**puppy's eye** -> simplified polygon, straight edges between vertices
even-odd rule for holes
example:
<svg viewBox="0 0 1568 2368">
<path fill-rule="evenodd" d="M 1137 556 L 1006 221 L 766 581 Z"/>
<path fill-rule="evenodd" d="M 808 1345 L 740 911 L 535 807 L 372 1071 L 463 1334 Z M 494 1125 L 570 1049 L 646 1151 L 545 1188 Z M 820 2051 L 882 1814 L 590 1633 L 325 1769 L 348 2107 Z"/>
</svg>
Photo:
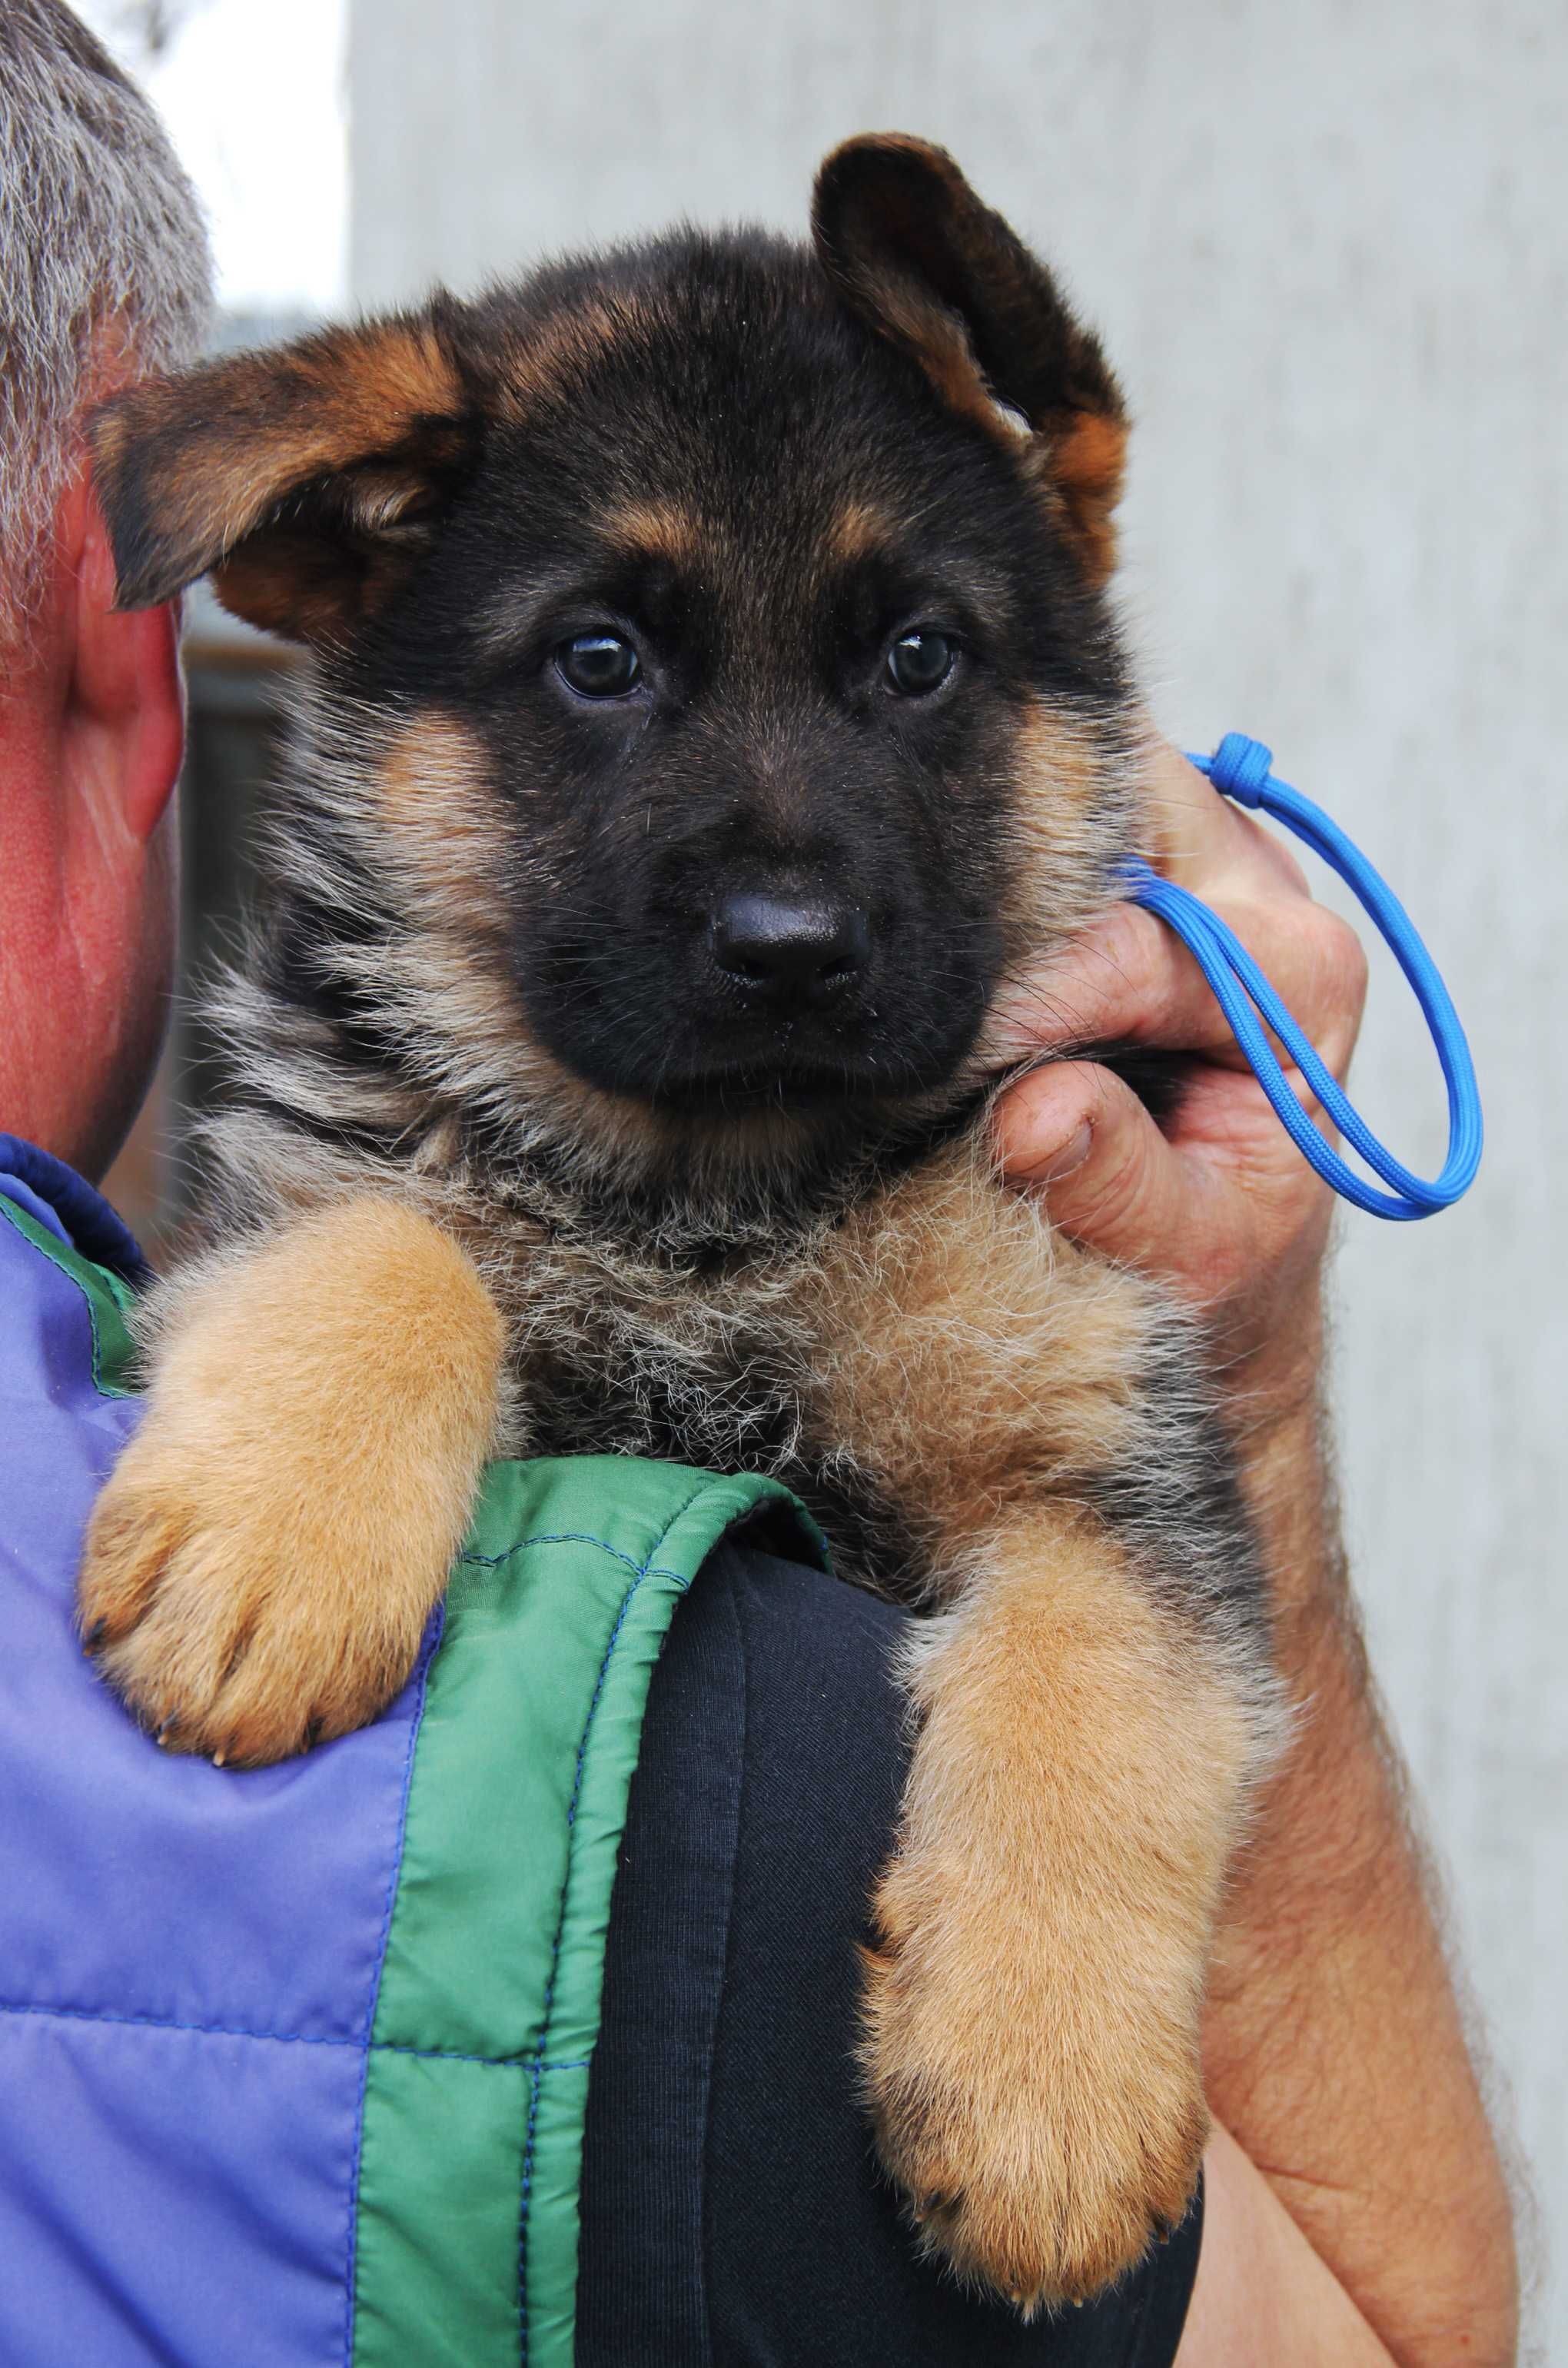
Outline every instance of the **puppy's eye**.
<svg viewBox="0 0 1568 2368">
<path fill-rule="evenodd" d="M 587 698 L 604 699 L 624 696 L 638 683 L 642 670 L 637 652 L 626 639 L 609 633 L 583 633 L 559 645 L 554 659 L 562 677 L 574 690 Z"/>
<path fill-rule="evenodd" d="M 903 634 L 892 645 L 887 658 L 887 676 L 892 688 L 904 696 L 922 696 L 936 690 L 949 678 L 956 660 L 957 646 L 948 634 L 930 629 L 921 629 Z"/>
</svg>

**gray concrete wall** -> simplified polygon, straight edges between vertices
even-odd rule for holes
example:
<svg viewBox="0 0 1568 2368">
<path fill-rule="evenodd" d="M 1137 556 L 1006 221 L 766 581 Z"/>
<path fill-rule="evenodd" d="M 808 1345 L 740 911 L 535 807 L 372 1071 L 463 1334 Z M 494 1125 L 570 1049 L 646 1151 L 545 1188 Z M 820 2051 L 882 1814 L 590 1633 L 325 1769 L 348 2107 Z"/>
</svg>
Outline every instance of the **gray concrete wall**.
<svg viewBox="0 0 1568 2368">
<path fill-rule="evenodd" d="M 1415 1229 L 1347 1218 L 1338 1266 L 1338 1390 L 1351 1531 L 1377 1658 L 1452 1885 L 1459 1928 L 1551 2223 L 1568 2220 L 1568 1597 L 1560 1563 L 1568 1518 L 1568 1294 L 1554 1220 L 1568 1155 L 1562 924 L 1568 829 L 1558 776 L 1568 569 L 1564 513 L 1568 196 L 1563 18 L 1544 0 L 795 0 L 788 9 L 667 0 L 614 12 L 481 0 L 356 0 L 351 40 L 355 295 L 402 297 L 439 275 L 462 286 L 552 246 L 615 237 L 682 213 L 801 225 L 812 166 L 850 130 L 893 125 L 937 137 L 1062 266 L 1105 331 L 1140 416 L 1127 524 L 1126 593 L 1162 719 L 1196 744 L 1235 723 L 1270 739 L 1285 773 L 1338 812 L 1384 863 L 1438 951 L 1472 1032 L 1492 1130 L 1483 1184 L 1461 1211 Z M 1357 1087 L 1399 1146 L 1436 1164 L 1441 1090 L 1417 1030 L 1383 970 Z M 1538 2324 L 1568 2360 L 1568 2311 L 1560 2290 Z"/>
</svg>

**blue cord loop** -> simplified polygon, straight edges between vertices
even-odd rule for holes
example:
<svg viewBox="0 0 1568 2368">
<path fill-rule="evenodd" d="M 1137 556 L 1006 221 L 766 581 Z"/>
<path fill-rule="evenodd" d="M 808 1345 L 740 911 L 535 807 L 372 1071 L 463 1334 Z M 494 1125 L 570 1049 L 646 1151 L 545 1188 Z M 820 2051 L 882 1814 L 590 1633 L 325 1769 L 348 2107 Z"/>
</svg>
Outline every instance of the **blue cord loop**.
<svg viewBox="0 0 1568 2368">
<path fill-rule="evenodd" d="M 1370 1213 L 1399 1222 L 1419 1219 L 1454 1203 L 1474 1180 L 1483 1149 L 1483 1117 L 1474 1071 L 1464 1031 L 1437 969 L 1397 897 L 1367 859 L 1319 806 L 1272 774 L 1272 752 L 1259 742 L 1231 732 L 1210 757 L 1195 755 L 1189 759 L 1226 797 L 1273 818 L 1314 849 L 1349 886 L 1397 959 L 1423 1010 L 1439 1058 L 1448 1092 L 1450 1145 L 1438 1178 L 1425 1180 L 1403 1166 L 1373 1134 L 1251 956 L 1227 925 L 1199 898 L 1135 859 L 1123 867 L 1131 899 L 1162 918 L 1191 950 L 1276 1114 L 1310 1164 L 1342 1196 Z M 1360 1177 L 1324 1138 L 1292 1090 L 1262 1023 L 1281 1042 L 1333 1125 L 1390 1190 L 1381 1191 Z"/>
</svg>

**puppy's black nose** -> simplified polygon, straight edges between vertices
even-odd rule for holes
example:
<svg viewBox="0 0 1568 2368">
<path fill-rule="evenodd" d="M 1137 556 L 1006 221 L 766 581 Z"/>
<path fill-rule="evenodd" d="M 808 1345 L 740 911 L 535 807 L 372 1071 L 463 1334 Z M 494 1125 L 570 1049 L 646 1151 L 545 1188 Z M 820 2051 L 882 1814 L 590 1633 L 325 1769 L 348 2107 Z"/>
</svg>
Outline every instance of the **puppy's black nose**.
<svg viewBox="0 0 1568 2368">
<path fill-rule="evenodd" d="M 727 899 L 712 916 L 712 949 L 718 966 L 745 986 L 778 1004 L 820 1005 L 851 984 L 865 964 L 870 947 L 867 917 L 858 907 L 827 900 L 796 901 L 757 894 L 737 894 Z"/>
</svg>

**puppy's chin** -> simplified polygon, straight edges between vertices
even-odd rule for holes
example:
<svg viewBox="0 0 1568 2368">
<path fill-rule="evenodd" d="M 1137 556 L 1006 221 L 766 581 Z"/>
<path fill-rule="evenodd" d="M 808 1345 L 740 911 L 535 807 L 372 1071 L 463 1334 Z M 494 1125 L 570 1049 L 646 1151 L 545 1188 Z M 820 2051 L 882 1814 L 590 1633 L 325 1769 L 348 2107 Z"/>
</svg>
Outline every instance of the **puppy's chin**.
<svg viewBox="0 0 1568 2368">
<path fill-rule="evenodd" d="M 733 1068 L 665 1080 L 646 1099 L 654 1114 L 678 1123 L 682 1120 L 720 1123 L 769 1113 L 794 1117 L 805 1123 L 849 1119 L 880 1097 L 871 1079 L 856 1072 L 828 1068 L 780 1071 L 761 1066 Z"/>
<path fill-rule="evenodd" d="M 488 1132 L 488 1165 L 506 1197 L 533 1201 L 556 1223 L 625 1225 L 628 1218 L 672 1250 L 708 1250 L 752 1242 L 781 1247 L 800 1231 L 840 1213 L 891 1161 L 897 1165 L 965 1123 L 977 1098 L 960 1076 L 942 1087 L 902 1096 L 878 1094 L 826 1076 L 790 1099 L 773 1080 L 724 1080 L 724 1089 L 659 1100 L 605 1091 L 562 1067 L 517 1111 L 515 1122 Z"/>
<path fill-rule="evenodd" d="M 725 1176 L 756 1178 L 776 1178 L 786 1191 L 798 1175 L 860 1155 L 943 1105 L 942 1094 L 881 1095 L 826 1076 L 813 1082 L 744 1076 L 697 1081 L 648 1099 L 602 1094 L 590 1087 L 577 1106 L 572 1133 L 593 1165 L 608 1160 L 624 1175 L 680 1187 Z"/>
<path fill-rule="evenodd" d="M 662 1020 L 652 1026 L 648 1012 L 620 1008 L 562 1009 L 542 997 L 528 1008 L 529 1031 L 553 1060 L 585 1086 L 616 1101 L 641 1104 L 657 1119 L 719 1123 L 766 1110 L 834 1126 L 869 1109 L 944 1095 L 968 1062 L 987 1005 L 985 983 L 979 981 L 940 1004 L 891 1014 L 788 1014 L 766 1023 L 746 1014 L 710 1028 L 672 993 L 661 997 Z"/>
</svg>

